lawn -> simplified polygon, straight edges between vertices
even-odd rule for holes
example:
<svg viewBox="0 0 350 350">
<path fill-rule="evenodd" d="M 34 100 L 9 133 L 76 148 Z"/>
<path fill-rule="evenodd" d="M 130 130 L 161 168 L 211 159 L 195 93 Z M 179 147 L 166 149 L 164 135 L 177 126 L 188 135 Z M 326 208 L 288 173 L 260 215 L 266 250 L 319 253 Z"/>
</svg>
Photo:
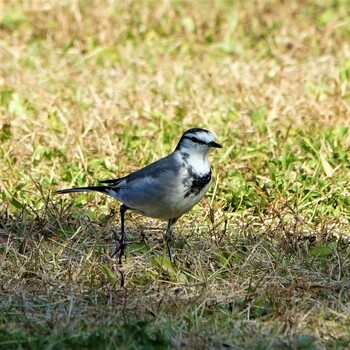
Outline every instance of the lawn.
<svg viewBox="0 0 350 350">
<path fill-rule="evenodd" d="M 345 349 L 350 341 L 350 195 L 348 186 L 350 178 L 350 8 L 348 0 L 192 1 L 39 0 L 35 1 L 0 1 L 0 223 L 0 349 Z M 183 132 L 193 126 L 210 130 L 223 147 L 210 153 L 214 180 L 206 197 L 176 224 L 173 244 L 174 264 L 168 260 L 162 242 L 167 223 L 126 212 L 127 250 L 122 265 L 114 256 L 114 230 L 119 233 L 119 202 L 100 194 L 83 193 L 63 196 L 55 194 L 57 189 L 97 184 L 99 180 L 121 177 L 164 156 L 173 150 Z"/>
</svg>

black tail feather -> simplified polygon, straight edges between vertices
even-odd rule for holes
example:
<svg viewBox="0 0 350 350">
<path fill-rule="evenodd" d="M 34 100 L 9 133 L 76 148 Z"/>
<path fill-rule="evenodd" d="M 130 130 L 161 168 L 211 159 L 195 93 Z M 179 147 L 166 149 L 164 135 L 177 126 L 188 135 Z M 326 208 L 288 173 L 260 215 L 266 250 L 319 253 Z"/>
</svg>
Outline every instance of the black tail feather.
<svg viewBox="0 0 350 350">
<path fill-rule="evenodd" d="M 66 189 L 56 191 L 57 194 L 62 194 L 78 192 L 86 192 L 95 191 L 104 193 L 108 193 L 107 192 L 106 190 L 107 186 L 91 186 L 87 187 L 83 187 Z"/>
</svg>

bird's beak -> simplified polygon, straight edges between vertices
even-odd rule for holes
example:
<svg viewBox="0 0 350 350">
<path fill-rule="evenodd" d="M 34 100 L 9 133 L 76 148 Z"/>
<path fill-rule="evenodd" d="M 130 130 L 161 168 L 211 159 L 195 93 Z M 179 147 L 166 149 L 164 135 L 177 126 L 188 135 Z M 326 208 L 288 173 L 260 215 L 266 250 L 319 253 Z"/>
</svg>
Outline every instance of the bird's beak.
<svg viewBox="0 0 350 350">
<path fill-rule="evenodd" d="M 217 148 L 222 148 L 222 146 L 214 141 L 211 141 L 209 144 L 210 147 Z"/>
</svg>

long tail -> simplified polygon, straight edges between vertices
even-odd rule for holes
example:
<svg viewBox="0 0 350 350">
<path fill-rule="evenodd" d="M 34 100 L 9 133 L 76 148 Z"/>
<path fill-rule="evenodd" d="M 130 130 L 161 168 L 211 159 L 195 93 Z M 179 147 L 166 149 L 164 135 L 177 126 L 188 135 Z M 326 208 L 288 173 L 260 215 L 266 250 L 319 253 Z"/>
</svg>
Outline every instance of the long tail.
<svg viewBox="0 0 350 350">
<path fill-rule="evenodd" d="M 107 189 L 108 186 L 89 186 L 91 187 L 86 187 L 72 188 L 60 190 L 56 191 L 57 194 L 62 194 L 78 192 L 86 192 L 95 191 L 108 194 Z"/>
</svg>

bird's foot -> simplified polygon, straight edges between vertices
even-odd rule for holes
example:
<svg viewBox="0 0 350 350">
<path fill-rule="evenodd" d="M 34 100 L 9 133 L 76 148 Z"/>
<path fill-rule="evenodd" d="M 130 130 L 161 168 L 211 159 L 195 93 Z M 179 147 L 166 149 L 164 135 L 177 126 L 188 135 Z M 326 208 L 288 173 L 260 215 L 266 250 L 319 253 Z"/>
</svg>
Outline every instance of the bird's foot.
<svg viewBox="0 0 350 350">
<path fill-rule="evenodd" d="M 113 228 L 113 230 L 114 238 L 116 242 L 116 246 L 115 250 L 112 254 L 111 257 L 114 258 L 118 253 L 118 261 L 120 265 L 122 262 L 122 256 L 125 256 L 125 243 L 124 238 L 122 235 L 119 239 L 117 236 L 117 234 L 115 228 Z"/>
</svg>

